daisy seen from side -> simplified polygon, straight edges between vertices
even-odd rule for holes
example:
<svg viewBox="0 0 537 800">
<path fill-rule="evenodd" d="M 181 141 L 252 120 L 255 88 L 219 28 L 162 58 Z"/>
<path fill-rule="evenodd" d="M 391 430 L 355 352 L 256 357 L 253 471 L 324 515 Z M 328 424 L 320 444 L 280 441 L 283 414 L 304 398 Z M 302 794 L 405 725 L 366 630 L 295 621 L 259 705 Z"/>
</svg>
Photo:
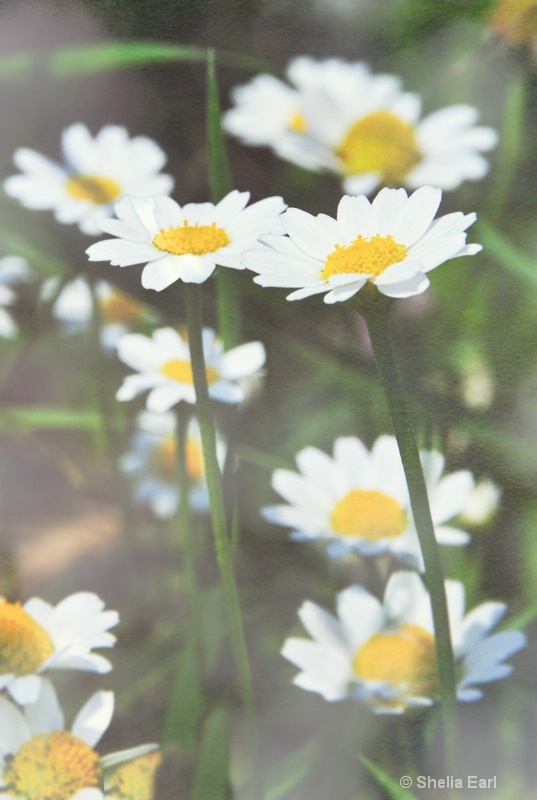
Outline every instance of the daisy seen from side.
<svg viewBox="0 0 537 800">
<path fill-rule="evenodd" d="M 20 148 L 15 151 L 14 162 L 22 173 L 8 178 L 4 184 L 5 191 L 28 208 L 53 210 L 57 221 L 66 224 L 77 224 L 83 233 L 94 235 L 102 232 L 97 222 L 113 213 L 113 203 L 124 195 L 143 197 L 155 194 L 169 195 L 173 187 L 173 178 L 160 172 L 166 161 L 166 156 L 158 144 L 144 135 L 130 138 L 124 126 L 106 125 L 93 138 L 87 127 L 81 123 L 75 123 L 62 132 L 62 152 L 65 163 L 59 164 L 29 148 Z"/>
<path fill-rule="evenodd" d="M 333 458 L 314 447 L 303 448 L 296 457 L 299 473 L 283 469 L 275 470 L 271 485 L 288 504 L 265 507 L 262 513 L 266 520 L 292 529 L 291 537 L 298 541 L 317 541 L 327 543 L 327 553 L 333 557 L 342 557 L 354 551 L 366 557 L 389 553 L 409 566 L 423 572 L 424 566 L 418 537 L 413 520 L 406 480 L 395 437 L 380 436 L 369 451 L 357 437 L 340 437 L 334 442 Z M 469 534 L 449 524 L 465 507 L 474 485 L 472 474 L 466 470 L 443 475 L 445 460 L 437 451 L 423 451 L 421 458 L 427 485 L 433 522 L 438 543 L 448 545 L 463 545 L 469 541 Z"/>
<path fill-rule="evenodd" d="M 116 637 L 108 631 L 120 621 L 116 611 L 104 610 L 104 603 L 95 593 L 81 592 L 69 596 L 54 606 L 39 598 L 32 598 L 23 605 L 0 597 L 0 689 L 6 689 L 16 702 L 22 705 L 35 702 L 43 683 L 42 674 L 50 669 L 73 669 L 101 673 L 111 671 L 111 663 L 102 656 L 92 652 L 94 648 L 108 648 L 114 645 Z"/>
<path fill-rule="evenodd" d="M 483 248 L 478 244 L 466 244 L 466 229 L 476 220 L 476 215 L 456 212 L 434 219 L 442 197 L 442 190 L 427 186 L 418 189 L 409 197 L 404 189 L 382 189 L 372 203 L 364 196 L 344 196 L 338 205 L 337 220 L 321 213 L 316 218 L 301 209 L 289 208 L 281 217 L 288 237 L 263 235 L 257 248 L 244 254 L 243 265 L 259 274 L 253 280 L 261 286 L 294 288 L 287 300 L 296 300 L 324 292 L 326 304 L 348 300 L 366 285 L 374 285 L 384 295 L 394 298 L 404 298 L 424 292 L 430 283 L 427 273 L 451 258 L 477 254 Z"/>
<path fill-rule="evenodd" d="M 250 196 L 249 192 L 241 192 L 234 190 L 217 203 L 190 203 L 182 207 L 171 198 L 159 196 L 142 199 L 126 197 L 116 204 L 115 209 L 118 219 L 101 221 L 100 228 L 116 238 L 97 242 L 85 251 L 91 261 L 109 261 L 114 266 L 146 265 L 142 273 L 142 286 L 161 292 L 177 280 L 194 283 L 202 283 L 212 274 L 217 265 L 242 270 L 241 257 L 243 252 L 253 246 L 262 232 L 284 234 L 279 215 L 286 207 L 281 197 L 270 197 L 246 207 Z"/>
<path fill-rule="evenodd" d="M 359 584 L 351 587 L 337 595 L 337 618 L 307 600 L 299 610 L 299 617 L 312 639 L 290 638 L 283 644 L 282 655 L 301 670 L 293 682 L 302 689 L 320 694 L 327 702 L 352 698 L 362 701 L 375 713 L 399 714 L 416 707 L 430 706 L 439 696 L 434 631 L 429 595 L 417 573 L 397 572 L 389 578 L 382 603 Z M 481 685 L 507 677 L 513 669 L 503 662 L 526 645 L 526 635 L 517 631 L 506 631 L 489 635 L 506 611 L 505 603 L 485 602 L 466 614 L 464 586 L 459 581 L 446 580 L 445 585 L 457 676 L 457 697 L 459 701 L 475 701 L 482 697 Z"/>
</svg>

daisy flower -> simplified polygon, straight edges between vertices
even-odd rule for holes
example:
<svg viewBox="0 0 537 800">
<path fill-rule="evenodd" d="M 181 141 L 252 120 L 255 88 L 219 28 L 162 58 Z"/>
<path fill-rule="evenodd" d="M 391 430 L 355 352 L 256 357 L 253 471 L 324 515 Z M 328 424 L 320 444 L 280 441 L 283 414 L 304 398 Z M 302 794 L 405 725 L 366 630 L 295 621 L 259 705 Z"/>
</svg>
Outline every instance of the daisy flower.
<svg viewBox="0 0 537 800">
<path fill-rule="evenodd" d="M 485 479 L 479 482 L 469 494 L 459 516 L 464 524 L 471 526 L 483 526 L 489 523 L 495 515 L 498 509 L 500 502 L 502 493 L 498 486 L 490 480 Z"/>
<path fill-rule="evenodd" d="M 18 602 L 12 603 L 0 597 L 0 689 L 5 688 L 19 704 L 35 703 L 43 682 L 42 673 L 50 669 L 74 669 L 102 673 L 110 672 L 111 664 L 105 658 L 92 652 L 93 648 L 112 647 L 117 638 L 107 630 L 119 623 L 117 611 L 104 610 L 104 603 L 96 594 L 80 592 L 65 598 L 55 607 L 39 598 L 32 598 L 22 606 Z"/>
<path fill-rule="evenodd" d="M 179 279 L 186 282 L 203 283 L 219 265 L 242 270 L 241 257 L 244 250 L 254 246 L 261 232 L 284 234 L 278 215 L 286 208 L 281 197 L 270 197 L 245 208 L 250 196 L 249 192 L 239 192 L 235 190 L 226 195 L 217 205 L 210 203 L 191 203 L 182 207 L 169 197 L 157 197 L 141 199 L 126 197 L 116 204 L 115 211 L 118 218 L 101 222 L 101 229 L 117 238 L 95 243 L 86 250 L 90 261 L 110 261 L 112 265 L 124 267 L 136 264 L 146 264 L 142 274 L 142 284 L 145 288 L 161 291 Z"/>
<path fill-rule="evenodd" d="M 287 76 L 293 88 L 269 75 L 261 75 L 233 91 L 234 107 L 224 115 L 224 128 L 247 144 L 269 146 L 280 156 L 309 169 L 331 171 L 341 176 L 345 192 L 350 194 L 369 193 L 380 185 L 418 187 L 429 184 L 445 189 L 454 189 L 464 181 L 481 179 L 488 170 L 488 164 L 481 153 L 495 147 L 497 135 L 493 129 L 475 125 L 479 114 L 473 106 L 460 104 L 447 107 L 421 119 L 421 100 L 417 94 L 404 92 L 397 77 L 384 74 L 372 75 L 368 66 L 360 62 L 350 63 L 335 59 L 320 61 L 300 56 L 289 63 Z"/>
<path fill-rule="evenodd" d="M 11 284 L 16 284 L 29 279 L 31 275 L 31 270 L 26 260 L 20 257 L 14 256 L 8 256 L 0 259 L 0 337 L 7 338 L 14 338 L 18 332 L 18 326 L 8 309 L 16 301 L 16 295 Z"/>
<path fill-rule="evenodd" d="M 101 343 L 106 349 L 114 350 L 119 338 L 136 326 L 151 319 L 151 313 L 144 304 L 106 281 L 100 280 L 95 283 L 95 293 L 101 320 Z M 84 331 L 90 327 L 93 311 L 93 301 L 91 291 L 86 279 L 80 276 L 65 285 L 57 297 L 52 308 L 52 315 L 61 322 L 67 331 L 72 333 Z M 45 282 L 41 294 L 43 300 L 51 299 L 57 290 L 59 279 L 53 278 Z"/>
<path fill-rule="evenodd" d="M 181 400 L 194 404 L 196 400 L 188 340 L 172 327 L 155 330 L 151 338 L 140 334 L 127 334 L 119 340 L 117 349 L 120 360 L 140 374 L 127 376 L 116 395 L 118 401 L 128 401 L 145 391 L 150 390 L 147 400 L 147 409 L 157 413 L 166 412 Z M 241 379 L 257 375 L 265 361 L 265 350 L 261 342 L 251 342 L 224 352 L 222 342 L 217 339 L 213 330 L 206 328 L 203 332 L 203 346 L 209 394 L 213 399 L 228 403 L 240 403 L 246 394 L 237 382 Z"/>
<path fill-rule="evenodd" d="M 62 149 L 65 164 L 60 165 L 28 148 L 20 148 L 15 151 L 14 162 L 23 174 L 10 177 L 4 183 L 5 191 L 28 208 L 53 210 L 57 221 L 66 224 L 76 223 L 82 232 L 92 235 L 101 233 L 98 222 L 112 213 L 113 203 L 124 195 L 145 196 L 170 193 L 173 187 L 173 178 L 160 172 L 166 161 L 166 155 L 155 142 L 143 135 L 129 139 L 128 132 L 123 126 L 105 125 L 93 139 L 85 124 L 77 123 L 65 129 L 62 135 Z"/>
<path fill-rule="evenodd" d="M 328 543 L 328 555 L 339 557 L 354 551 L 366 556 L 388 553 L 422 572 L 424 568 L 418 537 L 414 526 L 405 476 L 395 437 L 381 436 L 375 442 L 370 453 L 357 437 L 341 437 L 335 441 L 333 458 L 313 447 L 308 447 L 299 452 L 296 459 L 300 474 L 280 468 L 273 473 L 272 486 L 289 504 L 266 507 L 262 513 L 269 522 L 292 528 L 291 538 L 300 541 L 320 541 Z M 464 508 L 475 482 L 469 471 L 460 471 L 442 477 L 445 460 L 437 451 L 421 452 L 437 542 L 448 545 L 464 545 L 469 539 L 468 534 L 446 524 Z"/>
<path fill-rule="evenodd" d="M 312 602 L 306 601 L 298 612 L 301 621 L 314 641 L 291 637 L 283 644 L 282 655 L 302 670 L 293 681 L 298 687 L 320 694 L 327 702 L 352 697 L 365 703 L 376 713 L 399 714 L 410 708 L 430 705 L 439 697 L 434 631 L 429 595 L 418 574 L 407 572 L 393 573 L 387 584 L 383 603 L 358 584 L 337 595 L 337 619 Z M 482 698 L 482 691 L 475 686 L 507 677 L 513 668 L 503 662 L 526 644 L 524 633 L 509 631 L 488 635 L 505 613 L 506 607 L 503 603 L 485 602 L 464 615 L 465 598 L 463 585 L 457 581 L 446 580 L 445 585 L 457 676 L 457 696 L 460 701 L 473 701 Z"/>
<path fill-rule="evenodd" d="M 93 695 L 78 713 L 69 732 L 65 727 L 64 717 L 52 685 L 46 680 L 35 703 L 22 712 L 7 699 L 0 697 L 0 799 L 5 800 L 51 800 L 56 797 L 65 800 L 105 800 L 102 785 L 105 771 L 122 763 L 152 754 L 158 745 L 150 744 L 115 753 L 101 759 L 94 748 L 109 726 L 114 710 L 114 696 L 112 692 L 100 691 Z"/>
<path fill-rule="evenodd" d="M 169 518 L 177 512 L 179 500 L 177 465 L 176 416 L 173 412 L 158 414 L 148 411 L 144 411 L 139 414 L 131 450 L 120 460 L 121 469 L 127 474 L 131 474 L 135 481 L 137 498 L 140 502 L 148 504 L 155 515 L 162 518 Z M 197 420 L 193 417 L 188 424 L 186 438 L 186 466 L 191 486 L 189 496 L 190 507 L 197 511 L 207 511 L 209 507 L 208 491 L 205 479 L 201 436 Z M 217 449 L 218 459 L 222 469 L 225 459 L 226 447 L 221 437 L 217 434 Z"/>
<path fill-rule="evenodd" d="M 162 760 L 161 755 L 157 750 L 131 760 L 120 763 L 112 769 L 105 771 L 104 780 L 105 792 L 107 800 L 154 800 L 154 789 L 156 772 Z"/>
<path fill-rule="evenodd" d="M 434 219 L 442 194 L 441 190 L 429 186 L 418 189 L 409 197 L 404 189 L 382 189 L 372 203 L 363 195 L 356 197 L 344 196 L 338 205 L 337 220 L 323 214 L 316 217 L 298 209 L 290 208 L 280 217 L 289 237 L 264 235 L 257 249 L 244 253 L 243 265 L 258 273 L 254 281 L 263 286 L 295 288 L 286 299 L 295 300 L 326 292 L 324 302 L 333 303 L 350 299 L 367 283 L 374 284 L 382 294 L 395 298 L 403 298 L 422 293 L 430 284 L 427 273 L 449 259 L 478 253 L 482 248 L 479 244 L 466 244 L 466 229 L 476 220 L 476 215 L 457 212 Z"/>
</svg>

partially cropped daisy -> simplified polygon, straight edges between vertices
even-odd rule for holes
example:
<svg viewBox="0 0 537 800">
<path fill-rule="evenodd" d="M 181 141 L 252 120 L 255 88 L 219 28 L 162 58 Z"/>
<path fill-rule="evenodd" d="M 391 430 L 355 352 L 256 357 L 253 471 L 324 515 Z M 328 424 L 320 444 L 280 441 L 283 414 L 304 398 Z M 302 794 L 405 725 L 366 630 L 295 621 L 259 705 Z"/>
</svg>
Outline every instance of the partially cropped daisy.
<svg viewBox="0 0 537 800">
<path fill-rule="evenodd" d="M 114 349 L 120 337 L 142 323 L 151 320 L 151 314 L 146 305 L 106 281 L 100 280 L 95 283 L 95 294 L 99 311 L 101 326 L 101 341 L 104 348 Z M 52 315 L 61 322 L 67 331 L 73 333 L 85 330 L 90 326 L 93 312 L 93 301 L 90 288 L 85 278 L 80 276 L 65 285 L 57 297 L 52 308 Z M 52 297 L 57 290 L 58 280 L 54 278 L 45 282 L 42 293 L 43 300 Z"/>
<path fill-rule="evenodd" d="M 501 490 L 497 485 L 490 480 L 484 479 L 478 483 L 469 494 L 463 507 L 460 514 L 461 521 L 466 525 L 479 527 L 488 524 L 494 517 L 499 507 L 501 496 Z"/>
<path fill-rule="evenodd" d="M 155 785 L 156 773 L 162 760 L 160 752 L 154 751 L 140 756 L 134 759 L 120 763 L 116 766 L 105 771 L 104 780 L 105 793 L 107 800 L 154 800 L 155 794 Z"/>
<path fill-rule="evenodd" d="M 439 690 L 433 622 L 429 595 L 418 574 L 400 571 L 390 576 L 382 603 L 359 584 L 351 587 L 337 595 L 337 619 L 312 602 L 306 601 L 297 613 L 312 639 L 288 638 L 281 653 L 302 671 L 293 680 L 298 687 L 321 695 L 326 701 L 336 701 L 351 697 L 366 703 L 375 713 L 399 714 L 413 707 L 429 706 L 439 697 Z M 457 696 L 460 701 L 473 701 L 482 698 L 482 691 L 475 686 L 507 677 L 513 668 L 503 662 L 526 644 L 524 633 L 509 631 L 488 635 L 506 612 L 504 603 L 486 602 L 464 615 L 465 595 L 461 582 L 448 580 L 445 584 L 457 678 Z"/>
<path fill-rule="evenodd" d="M 165 153 L 154 141 L 144 136 L 129 138 L 128 132 L 124 127 L 112 125 L 104 126 L 94 138 L 84 124 L 77 123 L 65 129 L 62 135 L 62 151 L 64 163 L 60 165 L 31 149 L 21 147 L 15 151 L 14 162 L 23 174 L 9 177 L 4 184 L 5 191 L 30 209 L 52 209 L 58 222 L 69 224 L 77 223 L 82 232 L 93 235 L 101 232 L 98 222 L 112 213 L 114 202 L 124 195 L 144 197 L 156 194 L 168 194 L 173 189 L 173 178 L 160 172 L 166 161 Z"/>
<path fill-rule="evenodd" d="M 341 176 L 345 191 L 351 194 L 368 193 L 380 185 L 418 187 L 429 184 L 445 189 L 454 189 L 465 180 L 475 180 L 485 176 L 489 165 L 481 153 L 494 147 L 498 138 L 493 128 L 476 126 L 478 111 L 470 105 L 450 105 L 421 119 L 421 101 L 419 95 L 402 91 L 400 78 L 386 74 L 372 75 L 368 66 L 360 62 L 349 63 L 336 59 L 317 61 L 308 57 L 299 57 L 290 62 L 287 75 L 292 87 L 269 75 L 261 75 L 233 91 L 234 107 L 224 115 L 224 127 L 248 145 L 269 145 L 278 155 L 307 168 L 331 171 Z"/>
<path fill-rule="evenodd" d="M 29 279 L 31 275 L 31 270 L 26 260 L 17 256 L 8 256 L 0 259 L 0 337 L 7 338 L 13 338 L 17 335 L 18 327 L 16 322 L 8 309 L 16 301 L 16 295 L 13 286 Z"/>
<path fill-rule="evenodd" d="M 314 217 L 301 209 L 290 208 L 280 217 L 289 237 L 264 235 L 257 249 L 244 253 L 243 264 L 258 274 L 254 281 L 263 286 L 295 288 L 287 300 L 296 300 L 325 292 L 324 302 L 333 303 L 350 299 L 367 283 L 374 284 L 381 293 L 390 297 L 403 298 L 422 293 L 430 284 L 427 273 L 449 259 L 466 255 L 474 255 L 483 248 L 477 244 L 466 244 L 466 229 L 476 220 L 476 215 L 457 212 L 434 219 L 441 200 L 442 190 L 427 186 L 417 190 L 409 197 L 404 189 L 382 189 L 372 203 L 363 195 L 356 197 L 344 196 L 338 205 L 337 220 L 323 214 Z"/>
<path fill-rule="evenodd" d="M 140 373 L 126 377 L 116 396 L 119 401 L 128 401 L 148 390 L 147 409 L 159 413 L 166 412 L 179 401 L 196 402 L 188 340 L 172 327 L 155 330 L 151 338 L 140 334 L 127 334 L 118 341 L 118 356 L 125 364 Z M 206 328 L 203 332 L 203 346 L 209 394 L 213 399 L 228 403 L 240 403 L 246 395 L 237 381 L 258 374 L 265 361 L 265 351 L 261 342 L 251 342 L 224 352 L 223 344 L 215 335 L 213 330 Z"/>
<path fill-rule="evenodd" d="M 424 568 L 420 546 L 412 515 L 405 476 L 396 441 L 392 436 L 380 436 L 370 452 L 357 437 L 341 437 L 335 441 L 333 458 L 313 447 L 308 447 L 299 452 L 296 459 L 300 474 L 280 468 L 273 473 L 272 486 L 288 504 L 263 508 L 263 515 L 269 521 L 292 529 L 292 538 L 299 541 L 321 541 L 328 544 L 328 553 L 336 558 L 354 551 L 366 556 L 388 553 L 420 571 Z M 475 482 L 470 472 L 460 471 L 442 477 L 445 460 L 439 452 L 421 452 L 437 542 L 448 545 L 463 545 L 469 540 L 468 534 L 448 524 L 464 507 Z"/>
<path fill-rule="evenodd" d="M 111 668 L 109 661 L 102 656 L 92 652 L 93 648 L 112 647 L 117 638 L 107 631 L 118 623 L 117 611 L 105 610 L 103 601 L 93 593 L 81 592 L 69 596 L 54 607 L 40 598 L 32 598 L 22 606 L 18 602 L 12 603 L 0 597 L 0 689 L 5 688 L 19 704 L 35 703 L 43 682 L 42 674 L 50 669 L 72 669 L 103 673 L 108 672 Z"/>
<path fill-rule="evenodd" d="M 148 411 L 144 411 L 139 414 L 131 450 L 122 457 L 120 464 L 123 471 L 134 478 L 136 495 L 140 502 L 149 505 L 155 515 L 162 518 L 168 518 L 177 511 L 179 501 L 177 461 L 176 416 L 173 412 L 158 414 Z M 186 468 L 190 483 L 189 503 L 191 508 L 197 511 L 206 511 L 209 507 L 208 493 L 205 476 L 201 437 L 197 420 L 193 417 L 188 424 L 185 447 Z M 226 448 L 221 436 L 217 436 L 217 450 L 220 466 L 224 463 Z"/>
<path fill-rule="evenodd" d="M 212 273 L 218 265 L 242 270 L 241 254 L 254 245 L 262 232 L 284 234 L 279 217 L 285 206 L 281 197 L 269 197 L 245 208 L 250 196 L 249 192 L 232 191 L 216 205 L 212 203 L 191 203 L 182 207 L 169 197 L 157 197 L 141 199 L 125 197 L 115 207 L 118 220 L 104 220 L 99 227 L 116 238 L 97 242 L 86 250 L 90 261 L 109 261 L 114 265 L 122 267 L 137 264 L 146 264 L 142 274 L 142 284 L 146 289 L 163 290 L 178 280 L 202 284 Z"/>
<path fill-rule="evenodd" d="M 95 748 L 110 724 L 114 707 L 114 696 L 112 692 L 100 691 L 93 695 L 78 713 L 70 731 L 65 728 L 64 716 L 52 686 L 47 680 L 34 704 L 26 708 L 23 713 L 7 699 L 0 697 L 0 799 L 9 800 L 104 800 L 105 795 L 102 789 L 104 776 L 110 768 L 151 754 L 158 748 L 154 743 L 119 752 L 101 758 Z"/>
</svg>

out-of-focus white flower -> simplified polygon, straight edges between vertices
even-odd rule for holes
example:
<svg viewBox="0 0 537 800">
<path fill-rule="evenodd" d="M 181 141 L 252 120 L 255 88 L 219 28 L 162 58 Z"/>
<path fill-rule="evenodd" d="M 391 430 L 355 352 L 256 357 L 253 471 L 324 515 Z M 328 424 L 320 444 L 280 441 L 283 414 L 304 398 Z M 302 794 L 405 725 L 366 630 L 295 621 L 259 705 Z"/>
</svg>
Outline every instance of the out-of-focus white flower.
<svg viewBox="0 0 537 800">
<path fill-rule="evenodd" d="M 17 256 L 8 256 L 0 259 L 0 337 L 9 338 L 14 338 L 18 332 L 18 327 L 11 313 L 7 309 L 15 302 L 16 294 L 11 285 L 28 280 L 31 276 L 31 270 L 26 260 Z"/>
<path fill-rule="evenodd" d="M 241 257 L 243 252 L 254 245 L 262 232 L 284 233 L 279 217 L 286 207 L 281 197 L 270 197 L 245 208 L 250 196 L 248 192 L 232 191 L 216 205 L 209 203 L 191 203 L 182 207 L 169 197 L 147 198 L 143 200 L 127 197 L 120 201 L 115 208 L 118 220 L 101 221 L 101 229 L 117 238 L 97 242 L 85 251 L 91 261 L 110 261 L 112 265 L 123 266 L 146 263 L 142 276 L 142 284 L 145 288 L 161 291 L 177 280 L 202 284 L 212 273 L 217 265 L 242 270 Z"/>
<path fill-rule="evenodd" d="M 234 107 L 224 115 L 224 128 L 247 144 L 269 146 L 281 157 L 312 170 L 328 170 L 342 176 L 344 190 L 350 194 L 369 193 L 380 185 L 416 188 L 429 184 L 447 190 L 456 188 L 465 180 L 478 180 L 488 172 L 488 164 L 481 153 L 494 147 L 498 136 L 492 128 L 476 126 L 478 111 L 470 105 L 452 105 L 421 119 L 421 101 L 419 95 L 402 91 L 400 78 L 386 74 L 372 75 L 367 65 L 361 62 L 348 63 L 338 59 L 318 61 L 309 57 L 298 57 L 291 61 L 287 70 L 287 76 L 293 88 L 269 75 L 259 75 L 248 84 L 234 88 L 233 94 Z"/>
<path fill-rule="evenodd" d="M 164 518 L 170 517 L 177 511 L 179 499 L 177 463 L 176 415 L 172 412 L 158 414 L 148 411 L 144 411 L 139 414 L 131 450 L 122 457 L 120 465 L 124 472 L 132 475 L 135 481 L 136 495 L 139 501 L 148 504 L 155 515 Z M 196 419 L 192 418 L 188 423 L 185 447 L 186 466 L 191 486 L 189 494 L 189 506 L 196 511 L 207 511 L 209 507 L 208 489 L 205 480 L 202 446 L 199 426 Z M 217 456 L 222 469 L 224 464 L 226 449 L 223 439 L 217 433 Z"/>
<path fill-rule="evenodd" d="M 147 400 L 147 409 L 162 414 L 182 400 L 192 404 L 196 401 L 188 340 L 172 327 L 155 330 L 151 338 L 138 334 L 127 334 L 118 341 L 118 356 L 126 364 L 140 373 L 126 377 L 116 396 L 119 401 L 128 401 L 145 391 L 150 390 Z M 203 332 L 203 347 L 209 393 L 213 399 L 228 403 L 240 403 L 245 397 L 243 389 L 238 385 L 239 380 L 257 374 L 265 362 L 265 350 L 261 342 L 251 342 L 224 352 L 222 343 L 211 329 L 205 328 Z"/>
<path fill-rule="evenodd" d="M 158 745 L 150 744 L 115 753 L 101 759 L 94 748 L 108 728 L 113 715 L 114 697 L 113 692 L 99 691 L 90 698 L 77 715 L 70 731 L 65 729 L 64 717 L 52 685 L 45 680 L 36 702 L 25 708 L 23 713 L 7 699 L 0 697 L 0 799 L 5 800 L 49 800 L 53 798 L 64 800 L 104 800 L 105 796 L 102 789 L 103 773 L 119 764 L 145 756 L 156 751 Z"/>
<path fill-rule="evenodd" d="M 325 292 L 324 302 L 332 303 L 348 300 L 368 283 L 374 284 L 382 294 L 395 298 L 404 298 L 420 294 L 428 288 L 430 282 L 426 274 L 451 258 L 478 253 L 483 248 L 478 244 L 466 244 L 466 229 L 476 220 L 476 215 L 457 212 L 434 219 L 441 200 L 442 191 L 427 185 L 417 190 L 409 197 L 404 189 L 383 189 L 371 203 L 363 194 L 357 197 L 344 196 L 339 203 L 336 220 L 324 214 L 314 217 L 301 209 L 289 208 L 281 218 L 289 237 L 264 235 L 258 248 L 244 253 L 243 264 L 258 274 L 254 281 L 263 286 L 295 288 L 287 300 L 296 300 Z"/>
<path fill-rule="evenodd" d="M 282 655 L 302 671 L 293 679 L 296 686 L 320 694 L 325 700 L 334 701 L 352 697 L 365 703 L 376 713 L 399 714 L 412 707 L 429 706 L 438 698 L 439 691 L 433 622 L 429 595 L 418 575 L 400 571 L 390 576 L 382 603 L 362 586 L 353 586 L 337 595 L 337 619 L 312 602 L 306 601 L 299 611 L 300 619 L 314 641 L 290 637 L 284 644 Z M 457 696 L 460 701 L 473 701 L 482 697 L 482 691 L 475 686 L 507 677 L 513 668 L 503 662 L 526 644 L 524 633 L 509 631 L 488 635 L 504 614 L 507 606 L 496 602 L 486 602 L 464 615 L 465 598 L 463 584 L 448 579 L 445 585 L 457 676 Z"/>
<path fill-rule="evenodd" d="M 493 517 L 496 513 L 501 499 L 501 491 L 498 486 L 490 480 L 482 480 L 475 486 L 469 494 L 463 508 L 460 513 L 460 519 L 466 525 L 479 526 L 486 525 Z"/>
<path fill-rule="evenodd" d="M 299 452 L 296 459 L 300 474 L 284 469 L 275 470 L 271 485 L 289 504 L 263 508 L 263 515 L 270 522 L 292 528 L 292 538 L 299 541 L 322 541 L 328 543 L 328 553 L 335 558 L 356 551 L 368 557 L 388 553 L 420 571 L 424 569 L 422 554 L 413 520 L 405 476 L 396 441 L 392 436 L 381 436 L 376 441 L 370 453 L 357 437 L 341 437 L 335 441 L 333 458 L 313 447 L 308 447 Z M 464 506 L 475 482 L 469 471 L 461 471 L 442 477 L 445 460 L 437 451 L 425 451 L 421 453 L 437 541 L 447 545 L 463 545 L 469 540 L 468 534 L 447 524 Z"/>
<path fill-rule="evenodd" d="M 0 597 L 0 689 L 5 688 L 19 704 L 35 703 L 43 682 L 42 673 L 51 669 L 72 669 L 103 673 L 111 670 L 111 664 L 103 656 L 92 653 L 93 648 L 112 647 L 117 638 L 107 631 L 117 624 L 119 619 L 116 611 L 104 610 L 104 602 L 94 593 L 78 592 L 65 598 L 55 607 L 39 598 L 32 598 L 22 606 L 18 603 L 11 603 Z"/>
<path fill-rule="evenodd" d="M 20 148 L 15 151 L 14 162 L 23 174 L 10 177 L 4 183 L 5 191 L 30 209 L 52 209 L 58 222 L 69 224 L 76 223 L 82 232 L 92 235 L 101 233 L 98 221 L 112 214 L 114 202 L 124 195 L 143 197 L 159 194 L 169 194 L 173 187 L 173 178 L 160 172 L 166 161 L 165 153 L 154 141 L 144 136 L 129 138 L 127 129 L 113 125 L 104 126 L 94 138 L 84 124 L 77 123 L 63 130 L 62 141 L 64 165 L 60 165 L 28 148 Z"/>
</svg>

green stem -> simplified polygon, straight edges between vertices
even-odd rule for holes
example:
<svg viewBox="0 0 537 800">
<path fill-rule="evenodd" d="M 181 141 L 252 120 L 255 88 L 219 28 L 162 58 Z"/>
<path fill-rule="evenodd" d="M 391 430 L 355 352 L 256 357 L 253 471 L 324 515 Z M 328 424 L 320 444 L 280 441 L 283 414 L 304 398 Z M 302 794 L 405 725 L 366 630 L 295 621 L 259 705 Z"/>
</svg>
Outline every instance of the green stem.
<svg viewBox="0 0 537 800">
<path fill-rule="evenodd" d="M 230 542 L 228 536 L 221 475 L 217 457 L 214 420 L 208 390 L 202 335 L 202 314 L 200 285 L 187 282 L 186 288 L 187 320 L 190 352 L 196 398 L 196 403 L 204 457 L 206 479 L 209 495 L 212 525 L 216 553 L 227 609 L 231 644 L 237 668 L 242 695 L 250 721 L 250 733 L 255 762 L 257 750 L 257 738 L 250 664 L 245 639 L 243 623 L 237 586 L 234 573 Z"/>
<path fill-rule="evenodd" d="M 446 768 L 454 770 L 456 689 L 455 671 L 443 572 L 430 509 L 426 485 L 418 449 L 402 392 L 389 329 L 389 303 L 385 303 L 383 298 L 373 304 L 369 304 L 365 301 L 359 308 L 368 328 L 377 368 L 386 398 L 406 477 L 412 511 L 424 561 L 427 586 L 430 595 L 435 634 L 435 642 L 443 717 Z"/>
</svg>

